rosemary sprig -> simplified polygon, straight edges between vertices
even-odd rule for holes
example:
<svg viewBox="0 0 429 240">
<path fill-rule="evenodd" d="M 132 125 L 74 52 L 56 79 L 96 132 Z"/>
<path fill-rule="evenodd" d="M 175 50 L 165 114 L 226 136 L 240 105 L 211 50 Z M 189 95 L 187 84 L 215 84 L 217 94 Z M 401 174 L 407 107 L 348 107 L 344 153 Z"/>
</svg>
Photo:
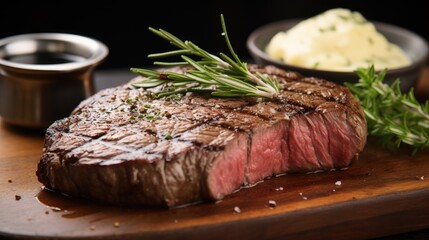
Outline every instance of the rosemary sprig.
<svg viewBox="0 0 429 240">
<path fill-rule="evenodd" d="M 373 65 L 368 68 L 360 68 L 355 71 L 360 78 L 357 83 L 344 83 L 359 100 L 364 110 L 367 121 L 369 134 L 381 137 L 382 142 L 387 145 L 399 147 L 401 143 L 409 145 L 413 148 L 413 155 L 419 150 L 425 148 L 429 148 L 429 100 L 422 105 L 416 100 L 412 89 L 406 94 L 402 93 L 399 86 L 400 80 L 396 79 L 393 84 L 389 86 L 383 82 L 387 69 L 377 74 Z"/>
<path fill-rule="evenodd" d="M 246 63 L 241 61 L 233 49 L 227 31 L 225 21 L 223 15 L 221 15 L 222 35 L 225 39 L 227 45 L 232 58 L 221 52 L 218 57 L 202 49 L 190 41 L 183 41 L 172 34 L 162 29 L 149 28 L 150 31 L 168 41 L 180 49 L 162 53 L 149 54 L 148 58 L 162 58 L 174 56 L 179 56 L 184 61 L 176 62 L 167 62 L 155 61 L 154 64 L 161 66 L 179 66 L 188 65 L 194 68 L 184 73 L 179 73 L 170 71 L 160 72 L 147 69 L 135 68 L 131 68 L 132 72 L 142 75 L 146 78 L 132 85 L 136 87 L 150 88 L 160 86 L 155 93 L 155 97 L 159 98 L 168 95 L 192 91 L 201 91 L 210 92 L 212 95 L 220 97 L 231 97 L 254 96 L 271 98 L 276 97 L 280 90 L 279 85 L 276 79 L 260 73 L 255 74 L 249 71 Z M 194 58 L 200 58 L 195 61 Z"/>
</svg>

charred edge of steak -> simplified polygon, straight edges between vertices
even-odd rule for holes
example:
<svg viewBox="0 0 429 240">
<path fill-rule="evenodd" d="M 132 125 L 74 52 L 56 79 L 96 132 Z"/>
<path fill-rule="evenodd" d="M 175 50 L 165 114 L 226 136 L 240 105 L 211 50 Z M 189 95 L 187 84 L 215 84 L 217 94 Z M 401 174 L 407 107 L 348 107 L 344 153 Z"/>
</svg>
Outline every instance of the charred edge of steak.
<svg viewBox="0 0 429 240">
<path fill-rule="evenodd" d="M 251 185 L 269 176 L 289 172 L 306 172 L 347 167 L 355 155 L 363 149 L 366 139 L 366 123 L 362 110 L 347 88 L 317 78 L 304 78 L 297 73 L 284 71 L 271 66 L 263 67 L 249 65 L 250 70 L 269 74 L 278 79 L 282 89 L 279 101 L 254 98 L 208 98 L 204 95 L 192 94 L 178 100 L 152 99 L 148 91 L 133 88 L 130 84 L 102 91 L 82 102 L 68 118 L 57 121 L 48 128 L 45 139 L 45 147 L 36 173 L 39 180 L 48 188 L 73 196 L 80 196 L 98 201 L 124 205 L 165 205 L 170 207 L 210 199 L 221 199 L 244 185 Z M 187 68 L 176 68 L 175 71 L 186 71 Z"/>
</svg>

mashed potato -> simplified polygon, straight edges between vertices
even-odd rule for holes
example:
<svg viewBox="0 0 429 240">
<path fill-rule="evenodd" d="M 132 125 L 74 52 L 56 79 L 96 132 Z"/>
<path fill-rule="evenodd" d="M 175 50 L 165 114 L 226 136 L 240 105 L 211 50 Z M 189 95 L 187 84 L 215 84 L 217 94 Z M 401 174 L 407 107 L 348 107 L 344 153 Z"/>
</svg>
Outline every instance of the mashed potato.
<svg viewBox="0 0 429 240">
<path fill-rule="evenodd" d="M 375 26 L 369 22 L 358 12 L 351 12 L 350 10 L 338 8 L 330 10 L 301 22 L 286 32 L 279 32 L 272 38 L 266 50 L 269 55 L 288 64 L 311 68 L 335 71 L 352 71 L 359 67 L 366 67 L 372 64 L 378 69 L 403 67 L 411 64 L 410 60 L 399 47 L 387 41 L 385 37 L 376 31 Z"/>
</svg>

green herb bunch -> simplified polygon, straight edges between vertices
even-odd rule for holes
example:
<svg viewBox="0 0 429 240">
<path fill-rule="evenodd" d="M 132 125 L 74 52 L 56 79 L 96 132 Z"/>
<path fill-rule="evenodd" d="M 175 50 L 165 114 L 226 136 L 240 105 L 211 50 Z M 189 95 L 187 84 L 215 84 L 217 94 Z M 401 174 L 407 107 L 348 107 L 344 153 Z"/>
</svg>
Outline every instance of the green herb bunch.
<svg viewBox="0 0 429 240">
<path fill-rule="evenodd" d="M 367 121 L 369 134 L 379 137 L 385 145 L 399 147 L 401 143 L 409 145 L 413 148 L 414 155 L 418 150 L 429 147 L 429 100 L 421 105 L 416 99 L 412 89 L 407 93 L 402 93 L 399 86 L 401 80 L 397 79 L 390 86 L 383 82 L 387 69 L 377 74 L 373 66 L 366 68 L 359 68 L 355 71 L 359 78 L 358 83 L 344 83 L 359 100 L 364 110 Z"/>
<path fill-rule="evenodd" d="M 162 62 L 156 61 L 153 65 L 166 66 L 178 66 L 189 65 L 195 68 L 183 73 L 179 73 L 170 71 L 160 72 L 148 69 L 135 68 L 131 68 L 132 72 L 142 75 L 146 78 L 139 82 L 132 84 L 136 87 L 150 88 L 162 85 L 160 90 L 154 93 L 156 98 L 181 93 L 193 91 L 203 91 L 210 92 L 213 96 L 222 97 L 231 97 L 254 96 L 272 98 L 276 96 L 279 91 L 279 85 L 277 81 L 269 76 L 259 73 L 253 73 L 249 71 L 247 64 L 241 61 L 233 49 L 227 33 L 224 17 L 221 14 L 222 33 L 232 57 L 222 53 L 217 56 L 202 49 L 191 41 L 183 41 L 167 31 L 160 29 L 148 28 L 151 32 L 167 40 L 179 49 L 162 53 L 150 54 L 148 58 L 161 58 L 175 56 L 179 56 L 184 61 L 176 62 Z M 192 58 L 198 58 L 197 60 Z"/>
</svg>

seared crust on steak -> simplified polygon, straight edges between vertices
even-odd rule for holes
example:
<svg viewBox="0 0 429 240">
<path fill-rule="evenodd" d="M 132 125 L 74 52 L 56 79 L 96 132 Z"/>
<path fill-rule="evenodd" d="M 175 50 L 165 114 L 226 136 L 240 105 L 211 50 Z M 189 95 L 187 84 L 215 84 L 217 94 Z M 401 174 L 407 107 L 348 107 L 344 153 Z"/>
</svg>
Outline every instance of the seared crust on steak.
<svg viewBox="0 0 429 240">
<path fill-rule="evenodd" d="M 68 195 L 84 197 L 97 201 L 125 205 L 165 205 L 170 207 L 205 200 L 219 200 L 244 185 L 255 183 L 266 177 L 287 172 L 306 172 L 320 170 L 328 170 L 347 167 L 364 146 L 366 141 L 366 122 L 360 105 L 347 88 L 321 79 L 301 77 L 298 73 L 284 71 L 271 66 L 263 67 L 251 65 L 250 70 L 266 73 L 278 79 L 282 89 L 279 100 L 253 98 L 218 98 L 192 93 L 177 99 L 173 97 L 154 100 L 148 90 L 133 87 L 131 83 L 141 78 L 133 79 L 130 83 L 101 91 L 81 103 L 69 117 L 56 121 L 47 129 L 43 152 L 37 171 L 38 180 L 48 188 Z M 174 71 L 187 71 L 183 67 Z"/>
</svg>

